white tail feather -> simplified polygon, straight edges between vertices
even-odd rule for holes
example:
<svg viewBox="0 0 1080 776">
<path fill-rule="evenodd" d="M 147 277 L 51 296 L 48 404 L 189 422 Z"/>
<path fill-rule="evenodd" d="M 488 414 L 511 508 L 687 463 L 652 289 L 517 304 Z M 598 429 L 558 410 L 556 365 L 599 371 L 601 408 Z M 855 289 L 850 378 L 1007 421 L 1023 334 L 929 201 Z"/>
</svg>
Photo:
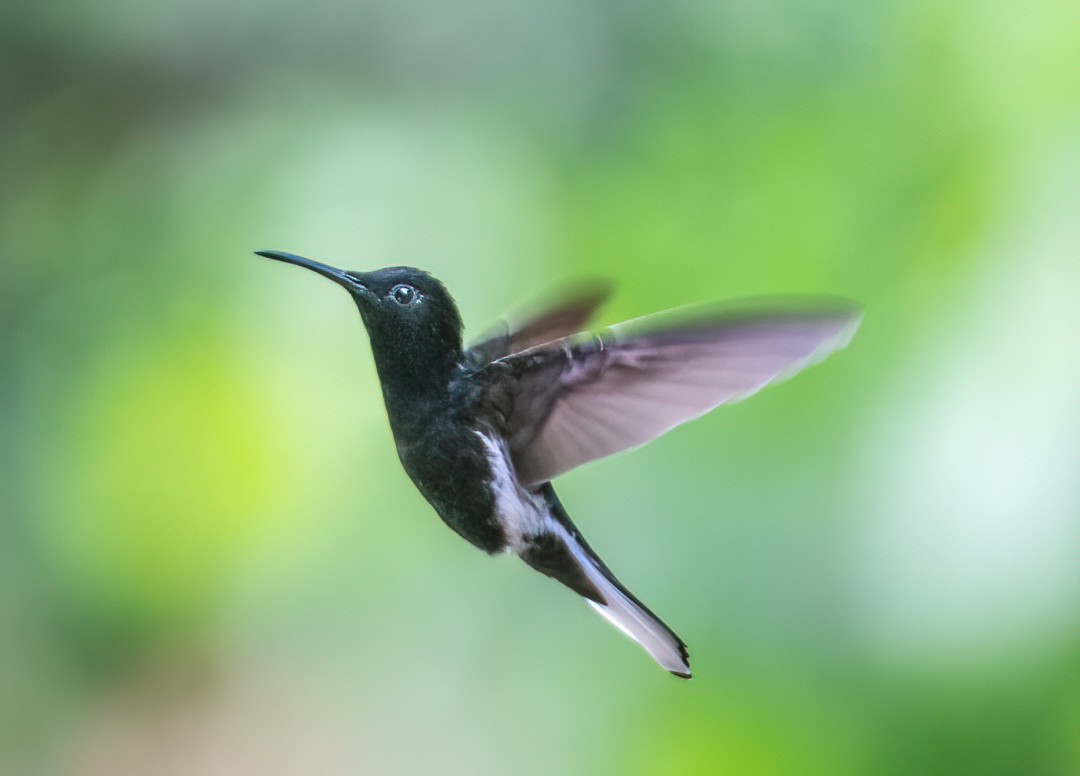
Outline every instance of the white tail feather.
<svg viewBox="0 0 1080 776">
<path fill-rule="evenodd" d="M 603 604 L 587 599 L 587 603 L 619 630 L 644 648 L 656 662 L 671 673 L 687 678 L 691 675 L 685 647 L 666 625 L 619 589 L 597 565 L 590 556 L 563 527 L 559 525 L 559 532 L 591 583 L 597 588 L 607 603 Z"/>
</svg>

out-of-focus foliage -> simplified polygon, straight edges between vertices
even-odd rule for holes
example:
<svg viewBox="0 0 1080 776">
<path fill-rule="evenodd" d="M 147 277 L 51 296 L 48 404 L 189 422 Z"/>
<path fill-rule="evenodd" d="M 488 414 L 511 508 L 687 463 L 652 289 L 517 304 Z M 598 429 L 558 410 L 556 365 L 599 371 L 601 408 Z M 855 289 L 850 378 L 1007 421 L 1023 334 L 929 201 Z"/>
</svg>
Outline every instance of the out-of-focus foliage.
<svg viewBox="0 0 1080 776">
<path fill-rule="evenodd" d="M 3 4 L 0 18 L 0 772 L 15 774 L 405 773 L 1060 774 L 1080 772 L 1080 32 L 1074 2 L 715 3 L 400 1 L 232 3 L 44 2 Z M 576 471 L 559 482 L 567 507 L 616 572 L 690 642 L 696 679 L 677 682 L 562 589 L 510 559 L 486 559 L 443 528 L 397 466 L 361 323 L 341 290 L 309 274 L 252 257 L 254 248 L 289 249 L 354 269 L 410 262 L 435 272 L 454 290 L 473 333 L 540 287 L 571 276 L 610 276 L 620 284 L 606 321 L 709 298 L 800 292 L 846 295 L 866 305 L 865 325 L 849 349 L 795 380 L 680 429 L 639 451 Z"/>
</svg>

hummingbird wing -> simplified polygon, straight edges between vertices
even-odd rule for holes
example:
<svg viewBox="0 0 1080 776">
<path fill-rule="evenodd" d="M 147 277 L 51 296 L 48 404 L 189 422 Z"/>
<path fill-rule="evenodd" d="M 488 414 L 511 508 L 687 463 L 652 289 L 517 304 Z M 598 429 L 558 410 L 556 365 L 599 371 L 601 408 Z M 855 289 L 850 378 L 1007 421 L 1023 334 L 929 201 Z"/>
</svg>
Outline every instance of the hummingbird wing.
<svg viewBox="0 0 1080 776">
<path fill-rule="evenodd" d="M 467 357 L 475 363 L 482 364 L 580 332 L 610 295 L 612 287 L 609 282 L 594 280 L 573 288 L 549 292 L 547 296 L 557 301 L 534 305 L 531 312 L 508 317 L 500 331 L 488 335 L 468 348 Z"/>
<path fill-rule="evenodd" d="M 737 401 L 818 361 L 848 344 L 862 316 L 852 304 L 834 302 L 808 311 L 785 309 L 738 311 L 714 308 L 698 315 L 675 311 L 640 318 L 596 333 L 573 336 L 504 357 L 486 369 L 506 371 L 489 381 L 489 400 L 503 410 L 511 457 L 522 482 L 534 487 L 586 462 L 646 443 L 661 434 L 720 405 Z"/>
</svg>

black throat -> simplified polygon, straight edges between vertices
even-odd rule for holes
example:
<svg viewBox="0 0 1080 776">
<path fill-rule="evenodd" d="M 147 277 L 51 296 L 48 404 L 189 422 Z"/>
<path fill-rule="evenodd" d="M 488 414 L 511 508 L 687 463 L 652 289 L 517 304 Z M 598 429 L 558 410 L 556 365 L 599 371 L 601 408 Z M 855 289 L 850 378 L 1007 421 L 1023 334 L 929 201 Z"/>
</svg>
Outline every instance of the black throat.
<svg viewBox="0 0 1080 776">
<path fill-rule="evenodd" d="M 455 310 L 417 327 L 403 327 L 369 312 L 362 303 L 357 303 L 366 326 L 392 429 L 400 442 L 414 439 L 431 421 L 433 413 L 444 414 L 452 409 L 448 406 L 451 384 L 463 369 L 463 351 L 460 321 Z"/>
</svg>

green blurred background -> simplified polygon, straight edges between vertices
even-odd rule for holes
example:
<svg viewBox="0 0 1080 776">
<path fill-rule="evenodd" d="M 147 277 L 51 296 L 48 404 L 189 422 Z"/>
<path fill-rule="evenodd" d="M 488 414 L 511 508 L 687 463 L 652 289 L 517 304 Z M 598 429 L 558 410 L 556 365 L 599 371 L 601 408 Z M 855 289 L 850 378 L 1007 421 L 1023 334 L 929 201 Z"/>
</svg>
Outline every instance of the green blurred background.
<svg viewBox="0 0 1080 776">
<path fill-rule="evenodd" d="M 0 7 L 0 770 L 5 774 L 893 774 L 1080 774 L 1080 23 L 1075 2 L 642 2 L 539 0 L 185 2 L 16 0 Z M 564 503 L 608 563 L 691 644 L 695 680 L 676 681 L 566 591 L 509 558 L 487 559 L 441 525 L 397 465 L 361 321 L 344 293 L 316 276 L 251 256 L 256 248 L 288 249 L 353 269 L 416 263 L 446 280 L 474 334 L 521 299 L 560 278 L 606 275 L 619 281 L 607 323 L 690 301 L 773 293 L 835 293 L 861 301 L 867 317 L 852 347 L 789 383 L 679 429 L 639 451 L 586 467 L 559 480 Z"/>
</svg>

